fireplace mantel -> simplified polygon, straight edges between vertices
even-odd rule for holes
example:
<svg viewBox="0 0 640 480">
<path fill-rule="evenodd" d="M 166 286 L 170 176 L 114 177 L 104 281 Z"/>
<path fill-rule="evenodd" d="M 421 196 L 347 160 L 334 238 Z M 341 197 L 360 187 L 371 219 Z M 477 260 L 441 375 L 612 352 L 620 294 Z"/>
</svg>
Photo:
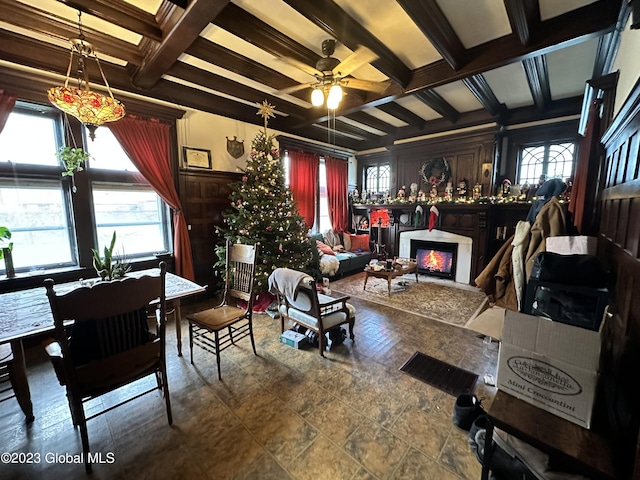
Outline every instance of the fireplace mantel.
<svg viewBox="0 0 640 480">
<path fill-rule="evenodd" d="M 475 279 L 504 242 L 514 233 L 516 223 L 526 218 L 530 205 L 526 203 L 500 204 L 472 204 L 443 202 L 436 205 L 440 213 L 434 229 L 455 234 L 470 238 L 472 242 L 470 283 L 473 284 Z M 351 205 L 352 220 L 365 216 L 369 218 L 372 210 L 388 210 L 390 219 L 390 226 L 381 229 L 382 243 L 386 245 L 387 254 L 399 256 L 400 233 L 410 231 L 428 229 L 430 205 L 421 205 L 424 213 L 417 215 L 416 210 L 417 204 L 406 203 L 389 205 Z M 378 229 L 375 224 L 369 231 L 373 239 L 377 239 Z"/>
</svg>

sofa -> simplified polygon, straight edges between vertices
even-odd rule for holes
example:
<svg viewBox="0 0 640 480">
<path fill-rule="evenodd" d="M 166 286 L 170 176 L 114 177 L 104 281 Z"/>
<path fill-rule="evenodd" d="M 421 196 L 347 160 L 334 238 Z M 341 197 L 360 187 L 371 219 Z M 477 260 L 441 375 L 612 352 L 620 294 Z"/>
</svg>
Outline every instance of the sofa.
<svg viewBox="0 0 640 480">
<path fill-rule="evenodd" d="M 368 234 L 352 234 L 347 232 L 341 233 L 332 231 L 328 231 L 323 234 L 319 233 L 310 235 L 311 239 L 316 241 L 320 258 L 320 269 L 323 275 L 329 278 L 338 277 L 362 271 L 372 258 L 371 245 Z"/>
</svg>

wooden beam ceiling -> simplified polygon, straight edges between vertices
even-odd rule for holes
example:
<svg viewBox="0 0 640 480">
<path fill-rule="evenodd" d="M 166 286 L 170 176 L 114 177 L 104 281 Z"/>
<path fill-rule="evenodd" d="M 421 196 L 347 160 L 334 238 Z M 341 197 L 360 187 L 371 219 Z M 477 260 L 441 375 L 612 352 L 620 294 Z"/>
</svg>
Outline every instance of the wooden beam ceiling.
<svg viewBox="0 0 640 480">
<path fill-rule="evenodd" d="M 454 69 L 461 68 L 464 63 L 465 52 L 465 48 L 458 37 L 453 28 L 439 7 L 435 0 L 396 0 L 400 5 L 425 35 L 448 64 Z"/>
<path fill-rule="evenodd" d="M 463 79 L 464 83 L 488 112 L 492 115 L 497 115 L 507 107 L 504 104 L 500 103 L 484 77 L 481 73 L 467 78 Z"/>
<path fill-rule="evenodd" d="M 461 114 L 441 96 L 433 90 L 426 89 L 414 93 L 413 96 L 438 113 L 450 122 L 455 123 Z"/>
<path fill-rule="evenodd" d="M 532 39 L 533 32 L 541 21 L 540 18 L 539 4 L 538 0 L 504 0 L 504 3 L 512 30 L 518 37 L 522 45 L 529 45 Z"/>
<path fill-rule="evenodd" d="M 159 45 L 145 56 L 144 63 L 133 75 L 133 83 L 141 88 L 151 88 L 176 61 L 181 54 L 191 45 L 201 32 L 229 2 L 229 0 L 192 0 L 177 22 L 171 26 L 170 30 L 164 33 L 163 38 Z"/>
<path fill-rule="evenodd" d="M 535 104 L 540 111 L 544 111 L 551 100 L 551 96 L 547 64 L 545 54 L 540 56 L 524 59 L 522 63 L 524 68 L 529 88 L 531 92 Z"/>
</svg>

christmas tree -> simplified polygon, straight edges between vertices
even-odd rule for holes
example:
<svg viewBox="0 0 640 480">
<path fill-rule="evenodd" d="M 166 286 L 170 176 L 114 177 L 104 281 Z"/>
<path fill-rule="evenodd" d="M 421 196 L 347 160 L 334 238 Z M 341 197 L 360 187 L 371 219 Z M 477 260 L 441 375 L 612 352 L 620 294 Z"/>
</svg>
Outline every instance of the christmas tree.
<svg viewBox="0 0 640 480">
<path fill-rule="evenodd" d="M 264 131 L 260 131 L 252 141 L 251 150 L 241 181 L 230 184 L 232 191 L 230 197 L 232 209 L 222 213 L 227 229 L 219 228 L 217 232 L 234 242 L 259 245 L 257 261 L 255 287 L 258 292 L 267 290 L 268 278 L 274 269 L 281 267 L 307 272 L 316 277 L 318 257 L 317 249 L 307 236 L 308 228 L 298 211 L 290 191 L 285 187 L 284 174 L 278 150 L 274 145 L 274 135 L 267 135 L 267 123 L 269 117 L 274 117 L 273 106 L 264 101 L 257 113 L 264 118 Z M 215 266 L 225 266 L 225 246 L 218 246 L 216 250 L 219 260 Z"/>
</svg>

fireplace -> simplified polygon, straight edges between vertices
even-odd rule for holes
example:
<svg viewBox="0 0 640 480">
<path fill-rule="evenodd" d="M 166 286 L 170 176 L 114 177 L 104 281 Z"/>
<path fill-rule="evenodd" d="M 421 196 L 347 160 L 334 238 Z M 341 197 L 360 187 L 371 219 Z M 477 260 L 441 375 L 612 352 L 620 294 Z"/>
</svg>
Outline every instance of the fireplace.
<svg viewBox="0 0 640 480">
<path fill-rule="evenodd" d="M 416 258 L 418 273 L 454 280 L 455 279 L 457 254 L 457 244 L 422 240 L 415 239 L 411 239 L 411 258 Z"/>
<path fill-rule="evenodd" d="M 416 250 L 412 250 L 413 241 L 437 243 L 443 250 L 450 251 L 456 250 L 456 254 L 452 259 L 453 268 L 450 276 L 444 277 L 459 283 L 469 284 L 471 280 L 471 269 L 473 245 L 473 240 L 469 237 L 453 233 L 435 229 L 431 231 L 424 229 L 399 232 L 399 256 L 415 258 Z"/>
</svg>

